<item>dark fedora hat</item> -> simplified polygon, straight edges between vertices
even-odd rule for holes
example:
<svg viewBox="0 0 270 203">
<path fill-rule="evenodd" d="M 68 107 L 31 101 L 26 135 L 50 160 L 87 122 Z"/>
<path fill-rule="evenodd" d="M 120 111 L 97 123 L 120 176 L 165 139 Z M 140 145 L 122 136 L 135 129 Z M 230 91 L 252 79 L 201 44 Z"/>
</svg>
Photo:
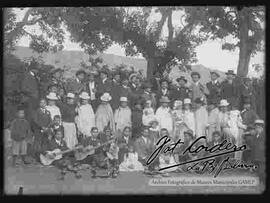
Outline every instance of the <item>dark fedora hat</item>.
<svg viewBox="0 0 270 203">
<path fill-rule="evenodd" d="M 214 74 L 218 77 L 220 77 L 220 75 L 215 71 L 210 71 L 211 76 L 213 74 Z"/>
<path fill-rule="evenodd" d="M 187 78 L 186 80 L 184 76 L 181 76 L 175 80 L 178 82 L 181 80 L 185 81 L 186 84 L 187 82 Z"/>
<path fill-rule="evenodd" d="M 77 76 L 81 74 L 87 75 L 85 74 L 87 73 L 83 70 L 81 69 L 77 71 L 75 75 Z"/>
<path fill-rule="evenodd" d="M 201 78 L 201 74 L 200 76 L 199 72 L 192 72 L 191 74 L 191 78 L 193 75 L 198 75 L 199 78 Z"/>
<path fill-rule="evenodd" d="M 250 97 L 244 97 L 244 99 L 243 103 L 246 104 L 251 104 L 251 100 Z"/>
<path fill-rule="evenodd" d="M 194 102 L 198 104 L 203 104 L 203 98 L 199 98 L 199 97 L 195 99 Z"/>
<path fill-rule="evenodd" d="M 230 74 L 231 75 L 235 75 L 234 71 L 233 70 L 229 70 L 224 74 L 229 75 Z"/>
<path fill-rule="evenodd" d="M 54 74 L 58 72 L 64 72 L 64 70 L 60 68 L 56 68 L 56 69 L 51 70 L 51 74 Z"/>
</svg>

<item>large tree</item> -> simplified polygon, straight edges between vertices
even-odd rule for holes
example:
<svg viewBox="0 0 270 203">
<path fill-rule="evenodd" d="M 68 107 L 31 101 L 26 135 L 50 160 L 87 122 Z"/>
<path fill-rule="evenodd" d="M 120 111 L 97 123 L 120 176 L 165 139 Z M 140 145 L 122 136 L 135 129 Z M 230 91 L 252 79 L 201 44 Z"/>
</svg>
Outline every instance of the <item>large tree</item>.
<svg viewBox="0 0 270 203">
<path fill-rule="evenodd" d="M 259 51 L 263 51 L 264 47 L 264 35 L 265 9 L 263 6 L 253 7 L 232 7 L 212 6 L 207 7 L 186 7 L 186 12 L 190 13 L 192 17 L 186 21 L 194 22 L 195 18 L 196 23 L 200 28 L 199 32 L 204 32 L 213 40 L 218 39 L 222 39 L 222 49 L 233 51 L 238 47 L 239 53 L 239 58 L 237 70 L 237 75 L 243 77 L 248 74 L 249 68 L 250 58 Z M 235 42 L 227 41 L 228 37 L 233 37 Z"/>
</svg>

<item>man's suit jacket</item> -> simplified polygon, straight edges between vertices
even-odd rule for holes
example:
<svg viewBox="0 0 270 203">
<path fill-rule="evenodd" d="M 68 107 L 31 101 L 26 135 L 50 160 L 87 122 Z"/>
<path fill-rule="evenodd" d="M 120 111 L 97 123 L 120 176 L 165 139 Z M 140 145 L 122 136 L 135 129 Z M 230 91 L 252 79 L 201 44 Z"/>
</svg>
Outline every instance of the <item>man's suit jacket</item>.
<svg viewBox="0 0 270 203">
<path fill-rule="evenodd" d="M 83 82 L 79 82 L 75 79 L 69 82 L 68 83 L 66 89 L 69 94 L 70 92 L 76 94 L 78 96 L 81 92 L 86 91 L 86 84 Z"/>
<path fill-rule="evenodd" d="M 145 143 L 144 138 L 143 140 L 142 136 L 138 138 L 135 143 L 135 150 L 138 154 L 138 156 L 140 159 L 144 159 L 149 157 L 153 152 L 154 151 L 153 148 L 153 140 L 152 140 L 149 138 L 147 138 L 147 143 Z"/>
<path fill-rule="evenodd" d="M 175 87 L 173 90 L 173 100 L 181 100 L 183 103 L 183 101 L 185 98 L 189 98 L 189 94 L 190 92 L 189 88 L 185 87 Z"/>
<path fill-rule="evenodd" d="M 193 101 L 197 98 L 206 98 L 206 95 L 210 94 L 209 93 L 209 91 L 206 86 L 202 85 L 199 81 L 199 84 L 197 85 L 194 84 L 196 83 L 192 83 L 189 88 L 190 88 L 190 89 L 192 92 L 192 101 Z"/>
<path fill-rule="evenodd" d="M 173 90 L 172 90 L 168 88 L 166 93 L 164 95 L 161 89 L 156 92 L 156 97 L 157 107 L 161 106 L 160 105 L 160 101 L 159 103 L 160 98 L 166 96 L 164 97 L 168 97 L 171 101 L 172 104 L 172 102 L 174 93 Z"/>
<path fill-rule="evenodd" d="M 27 72 L 24 76 L 24 77 L 22 81 L 21 87 L 23 92 L 24 92 L 29 96 L 27 97 L 33 98 L 37 98 L 35 99 L 39 98 L 39 83 L 36 77 L 30 74 L 30 72 Z"/>
<path fill-rule="evenodd" d="M 212 81 L 211 81 L 207 83 L 206 86 L 207 87 L 209 91 L 208 100 L 212 100 L 216 102 L 217 104 L 220 100 L 220 97 L 221 85 L 219 81 L 217 81 L 214 85 Z"/>
<path fill-rule="evenodd" d="M 239 85 L 235 82 L 237 81 L 233 81 L 232 84 L 228 84 L 230 83 L 226 80 L 221 83 L 221 99 L 226 99 L 230 104 L 237 105 L 238 107 L 239 89 Z"/>
</svg>

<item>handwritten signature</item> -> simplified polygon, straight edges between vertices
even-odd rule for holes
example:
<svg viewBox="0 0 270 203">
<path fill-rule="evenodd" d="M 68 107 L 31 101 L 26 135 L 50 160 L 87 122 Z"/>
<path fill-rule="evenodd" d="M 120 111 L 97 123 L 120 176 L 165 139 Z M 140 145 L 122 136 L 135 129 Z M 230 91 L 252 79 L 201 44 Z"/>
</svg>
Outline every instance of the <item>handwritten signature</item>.
<svg viewBox="0 0 270 203">
<path fill-rule="evenodd" d="M 220 164 L 217 164 L 215 158 L 218 157 L 234 153 L 240 151 L 246 150 L 246 144 L 239 147 L 231 143 L 226 140 L 224 140 L 220 143 L 216 145 L 209 147 L 201 143 L 202 140 L 206 140 L 206 136 L 199 137 L 185 149 L 183 150 L 182 155 L 189 153 L 193 155 L 202 152 L 206 152 L 210 155 L 207 156 L 191 160 L 173 165 L 158 169 L 159 171 L 192 163 L 194 164 L 186 168 L 188 172 L 190 170 L 199 171 L 203 174 L 207 168 L 209 172 L 212 173 L 215 171 L 214 177 L 216 177 L 224 170 L 230 170 L 238 168 L 246 169 L 251 168 L 256 168 L 256 166 L 252 164 L 246 164 L 238 160 L 234 161 L 236 162 L 231 162 L 229 156 L 223 160 Z M 176 147 L 180 147 L 178 146 L 185 143 L 179 139 L 177 142 L 170 144 L 171 140 L 167 135 L 159 139 L 156 144 L 158 146 L 150 156 L 145 164 L 149 165 L 156 159 L 161 152 L 165 154 L 171 152 L 169 153 L 173 153 Z"/>
</svg>

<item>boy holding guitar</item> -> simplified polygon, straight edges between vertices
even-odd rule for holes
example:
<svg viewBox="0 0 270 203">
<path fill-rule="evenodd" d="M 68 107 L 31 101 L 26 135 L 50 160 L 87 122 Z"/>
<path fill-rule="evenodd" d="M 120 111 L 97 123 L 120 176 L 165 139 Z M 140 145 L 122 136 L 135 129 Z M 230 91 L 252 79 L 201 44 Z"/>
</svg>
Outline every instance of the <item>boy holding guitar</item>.
<svg viewBox="0 0 270 203">
<path fill-rule="evenodd" d="M 76 178 L 81 178 L 81 176 L 75 168 L 73 167 L 74 161 L 69 155 L 73 150 L 69 150 L 67 146 L 65 141 L 63 139 L 63 131 L 60 129 L 58 129 L 54 131 L 54 135 L 52 139 L 45 145 L 43 151 L 40 156 L 41 161 L 44 165 L 48 165 L 52 163 L 55 166 L 61 171 L 61 175 L 59 179 L 60 180 L 64 180 L 65 175 L 68 171 L 72 171 L 70 172 L 74 173 Z"/>
</svg>

